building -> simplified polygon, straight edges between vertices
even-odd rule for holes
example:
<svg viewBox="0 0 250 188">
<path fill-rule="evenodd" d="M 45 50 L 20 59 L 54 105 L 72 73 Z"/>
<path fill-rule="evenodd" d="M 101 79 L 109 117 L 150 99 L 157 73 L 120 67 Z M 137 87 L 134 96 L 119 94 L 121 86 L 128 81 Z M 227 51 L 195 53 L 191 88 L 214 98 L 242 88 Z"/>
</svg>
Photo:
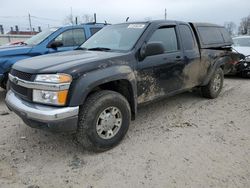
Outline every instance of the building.
<svg viewBox="0 0 250 188">
<path fill-rule="evenodd" d="M 4 35 L 4 30 L 3 25 L 0 25 L 0 45 L 8 44 L 10 43 L 21 42 L 26 40 L 34 35 L 35 35 L 40 32 L 41 32 L 41 27 L 38 27 L 38 31 L 35 31 L 34 27 L 33 30 L 34 31 L 23 31 L 19 30 L 18 26 L 16 25 L 14 30 L 12 26 L 10 29 L 10 31 L 5 34 Z"/>
</svg>

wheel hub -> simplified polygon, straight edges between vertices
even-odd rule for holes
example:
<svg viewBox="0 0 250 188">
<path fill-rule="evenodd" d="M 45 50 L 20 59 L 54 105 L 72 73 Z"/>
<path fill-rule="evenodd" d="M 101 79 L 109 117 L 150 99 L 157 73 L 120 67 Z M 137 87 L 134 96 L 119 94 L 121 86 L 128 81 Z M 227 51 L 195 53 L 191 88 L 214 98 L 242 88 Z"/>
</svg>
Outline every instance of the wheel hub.
<svg viewBox="0 0 250 188">
<path fill-rule="evenodd" d="M 215 75 L 213 87 L 214 91 L 216 92 L 220 89 L 221 85 L 221 77 L 218 73 L 217 75 Z"/>
<path fill-rule="evenodd" d="M 109 139 L 115 136 L 118 132 L 119 131 L 122 124 L 122 115 L 120 110 L 116 107 L 109 107 L 102 111 L 97 120 L 96 126 L 96 130 L 99 136 L 104 139 Z"/>
<path fill-rule="evenodd" d="M 103 122 L 103 126 L 106 131 L 109 131 L 107 130 L 112 129 L 116 122 L 116 120 L 115 116 L 114 116 L 110 114 L 106 114 L 108 115 L 104 118 Z"/>
</svg>

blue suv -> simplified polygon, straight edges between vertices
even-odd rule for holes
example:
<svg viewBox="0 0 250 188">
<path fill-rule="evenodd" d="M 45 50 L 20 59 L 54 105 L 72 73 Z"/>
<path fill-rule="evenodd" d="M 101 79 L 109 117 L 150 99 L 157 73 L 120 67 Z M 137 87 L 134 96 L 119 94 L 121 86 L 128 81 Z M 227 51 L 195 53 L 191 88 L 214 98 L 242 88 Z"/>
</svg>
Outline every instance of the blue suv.
<svg viewBox="0 0 250 188">
<path fill-rule="evenodd" d="M 0 46 L 0 85 L 2 88 L 6 88 L 8 78 L 8 74 L 13 64 L 20 60 L 36 56 L 52 53 L 67 51 L 76 49 L 79 46 L 84 42 L 90 37 L 101 29 L 108 24 L 96 23 L 87 23 L 80 25 L 68 26 L 56 28 L 51 28 L 44 31 L 17 45 L 10 45 Z"/>
</svg>

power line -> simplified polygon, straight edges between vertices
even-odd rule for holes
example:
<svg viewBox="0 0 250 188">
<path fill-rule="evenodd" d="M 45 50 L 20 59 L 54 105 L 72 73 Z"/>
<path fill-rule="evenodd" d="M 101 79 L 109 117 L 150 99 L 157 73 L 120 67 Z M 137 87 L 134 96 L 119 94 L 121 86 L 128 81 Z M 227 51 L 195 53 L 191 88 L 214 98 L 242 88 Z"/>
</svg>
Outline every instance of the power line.
<svg viewBox="0 0 250 188">
<path fill-rule="evenodd" d="M 33 18 L 42 20 L 46 20 L 58 22 L 61 22 L 61 20 L 52 19 L 43 17 L 31 16 Z"/>
<path fill-rule="evenodd" d="M 53 19 L 42 17 L 41 17 L 30 15 L 31 19 L 32 18 L 43 20 L 47 20 L 57 22 L 61 22 L 62 20 Z M 0 18 L 6 19 L 10 19 L 23 18 L 27 18 L 27 16 L 0 16 Z"/>
<path fill-rule="evenodd" d="M 0 18 L 7 19 L 21 18 L 27 17 L 25 16 L 0 16 Z"/>
</svg>

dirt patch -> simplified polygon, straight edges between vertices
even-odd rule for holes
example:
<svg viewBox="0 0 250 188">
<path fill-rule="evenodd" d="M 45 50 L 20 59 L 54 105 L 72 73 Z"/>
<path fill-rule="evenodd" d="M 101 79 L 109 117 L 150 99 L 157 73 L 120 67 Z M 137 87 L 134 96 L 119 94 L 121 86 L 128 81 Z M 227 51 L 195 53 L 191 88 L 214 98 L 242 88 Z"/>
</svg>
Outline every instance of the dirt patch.
<svg viewBox="0 0 250 188">
<path fill-rule="evenodd" d="M 110 151 L 96 154 L 86 152 L 76 144 L 72 135 L 66 134 L 54 134 L 40 130 L 36 130 L 26 126 L 14 113 L 8 111 L 4 103 L 5 92 L 0 91 L 0 115 L 0 131 L 0 187 L 22 187 L 26 188 L 31 187 L 57 187 L 81 187 L 94 188 L 99 187 L 103 188 L 116 187 L 195 187 L 239 187 L 246 188 L 250 187 L 250 88 L 249 79 L 241 79 L 232 77 L 225 80 L 225 86 L 219 98 L 212 100 L 204 99 L 197 93 L 184 93 L 139 109 L 137 120 L 133 121 L 127 134 L 122 143 Z"/>
</svg>

